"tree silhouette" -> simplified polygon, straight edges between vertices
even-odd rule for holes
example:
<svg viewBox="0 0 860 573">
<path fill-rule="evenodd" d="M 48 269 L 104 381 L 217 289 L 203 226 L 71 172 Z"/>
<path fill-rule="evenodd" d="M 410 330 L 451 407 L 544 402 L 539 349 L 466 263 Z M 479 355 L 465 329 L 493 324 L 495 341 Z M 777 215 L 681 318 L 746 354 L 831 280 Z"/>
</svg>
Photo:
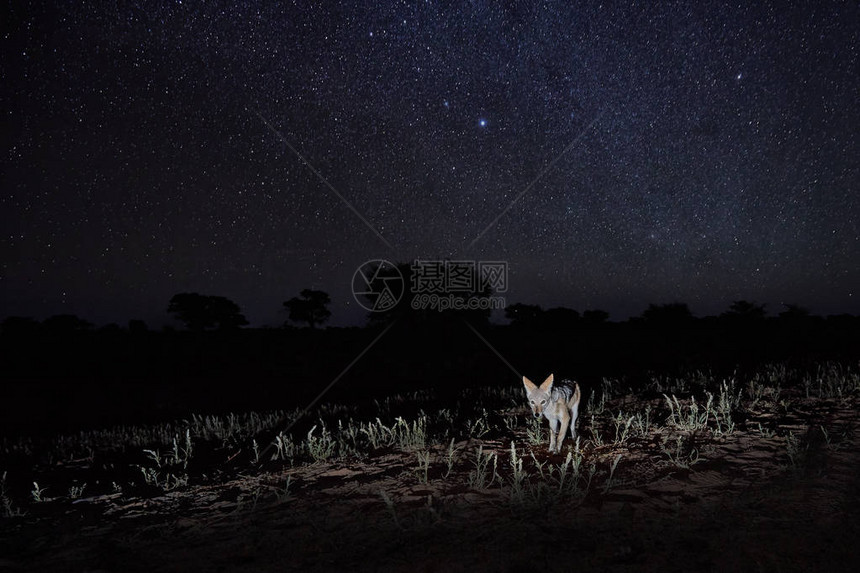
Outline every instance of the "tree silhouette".
<svg viewBox="0 0 860 573">
<path fill-rule="evenodd" d="M 169 304 L 167 311 L 175 316 L 179 320 L 185 323 L 186 327 L 190 330 L 199 332 L 210 328 L 227 329 L 237 328 L 248 324 L 247 320 L 241 313 L 240 307 L 234 302 L 224 297 L 201 295 L 197 293 L 180 293 L 173 296 Z"/>
<path fill-rule="evenodd" d="M 766 316 L 765 304 L 758 305 L 754 302 L 750 302 L 745 300 L 739 300 L 734 302 L 730 305 L 729 310 L 720 315 L 720 317 L 731 321 L 740 322 L 755 322 L 763 320 Z"/>
<path fill-rule="evenodd" d="M 308 289 L 303 289 L 300 294 L 301 298 L 294 297 L 283 303 L 289 312 L 289 320 L 296 322 L 306 322 L 311 328 L 315 328 L 317 324 L 321 324 L 325 322 L 330 318 L 331 313 L 326 306 L 331 302 L 329 295 L 323 291 Z"/>
<path fill-rule="evenodd" d="M 642 319 L 648 324 L 658 328 L 669 327 L 676 327 L 684 325 L 688 323 L 692 320 L 693 316 L 687 304 L 683 303 L 670 303 L 660 305 L 650 304 L 648 308 L 642 313 Z"/>
<path fill-rule="evenodd" d="M 785 310 L 779 313 L 778 317 L 784 321 L 802 321 L 810 318 L 811 314 L 810 310 L 804 307 L 795 304 L 787 303 L 784 304 Z"/>
<path fill-rule="evenodd" d="M 63 334 L 67 333 L 85 331 L 91 329 L 93 324 L 75 315 L 66 314 L 52 316 L 44 320 L 41 327 L 47 332 L 58 334 Z"/>
<path fill-rule="evenodd" d="M 543 320 L 550 329 L 559 330 L 566 330 L 578 324 L 581 318 L 580 313 L 575 310 L 563 307 L 555 307 L 549 309 L 544 312 Z"/>
<path fill-rule="evenodd" d="M 516 303 L 505 307 L 505 316 L 510 322 L 511 326 L 520 327 L 524 327 L 537 326 L 544 313 L 542 309 L 539 305 L 535 305 L 520 303 Z"/>
<path fill-rule="evenodd" d="M 589 326 L 595 326 L 603 324 L 609 319 L 609 313 L 600 309 L 593 309 L 589 310 L 585 310 L 582 314 L 582 321 Z"/>
</svg>

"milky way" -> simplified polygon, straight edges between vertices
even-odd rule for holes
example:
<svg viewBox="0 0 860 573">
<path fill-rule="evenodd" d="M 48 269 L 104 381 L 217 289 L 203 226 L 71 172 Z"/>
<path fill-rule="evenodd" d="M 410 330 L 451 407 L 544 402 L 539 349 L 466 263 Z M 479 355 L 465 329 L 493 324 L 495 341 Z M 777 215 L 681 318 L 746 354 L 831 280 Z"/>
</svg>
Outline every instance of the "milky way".
<svg viewBox="0 0 860 573">
<path fill-rule="evenodd" d="M 287 318 L 280 304 L 310 286 L 331 293 L 333 324 L 361 324 L 366 313 L 351 299 L 351 278 L 362 262 L 378 258 L 407 262 L 417 258 L 507 261 L 511 272 L 506 300 L 578 309 L 603 308 L 619 319 L 638 314 L 650 303 L 686 302 L 698 316 L 721 312 L 735 299 L 756 300 L 777 313 L 783 303 L 800 304 L 819 314 L 860 311 L 859 10 L 855 2 L 798 3 L 798 7 L 677 3 L 644 4 L 486 2 L 293 2 L 274 8 L 241 3 L 125 3 L 47 9 L 6 5 L 2 10 L 2 123 L 0 316 L 74 313 L 97 323 L 141 318 L 158 327 L 173 293 L 192 292 L 230 297 L 255 325 L 280 324 Z"/>
</svg>

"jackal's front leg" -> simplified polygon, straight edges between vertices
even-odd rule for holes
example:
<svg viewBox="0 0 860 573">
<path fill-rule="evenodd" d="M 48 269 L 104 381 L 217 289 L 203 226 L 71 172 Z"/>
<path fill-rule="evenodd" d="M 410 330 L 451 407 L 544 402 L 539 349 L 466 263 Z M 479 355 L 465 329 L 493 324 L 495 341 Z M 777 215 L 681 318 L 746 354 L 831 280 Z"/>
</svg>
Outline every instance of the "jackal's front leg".
<svg viewBox="0 0 860 573">
<path fill-rule="evenodd" d="M 554 418 L 549 419 L 550 427 L 550 444 L 549 448 L 550 452 L 555 451 L 557 438 L 558 420 Z"/>
</svg>

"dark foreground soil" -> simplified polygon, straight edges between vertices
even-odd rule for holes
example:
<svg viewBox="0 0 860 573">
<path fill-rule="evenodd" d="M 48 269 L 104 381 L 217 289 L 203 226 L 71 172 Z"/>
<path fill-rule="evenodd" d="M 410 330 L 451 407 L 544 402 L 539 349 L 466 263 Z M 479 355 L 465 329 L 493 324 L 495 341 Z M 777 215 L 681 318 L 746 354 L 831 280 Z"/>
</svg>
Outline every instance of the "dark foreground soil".
<svg viewBox="0 0 860 573">
<path fill-rule="evenodd" d="M 598 469 L 587 495 L 512 502 L 507 471 L 510 443 L 482 441 L 483 449 L 498 452 L 500 480 L 481 490 L 468 488 L 469 455 L 479 441 L 459 443 L 464 460 L 447 476 L 438 447 L 426 484 L 416 477 L 414 455 L 385 450 L 366 457 L 237 475 L 223 482 L 150 497 L 114 495 L 33 504 L 23 516 L 0 520 L 0 571 L 150 572 L 159 571 L 478 571 L 854 571 L 860 560 L 860 441 L 854 432 L 858 419 L 855 401 L 799 402 L 794 414 L 782 418 L 774 435 L 755 434 L 750 421 L 732 434 L 699 441 L 701 460 L 689 468 L 678 467 L 656 448 L 660 440 L 644 441 L 626 448 L 610 484 L 608 468 L 618 452 L 610 446 L 589 449 L 585 458 Z M 792 462 L 786 454 L 786 431 L 802 434 L 803 454 Z M 564 460 L 538 446 L 534 452 L 554 464 Z M 288 496 L 282 491 L 288 476 L 291 482 Z"/>
</svg>

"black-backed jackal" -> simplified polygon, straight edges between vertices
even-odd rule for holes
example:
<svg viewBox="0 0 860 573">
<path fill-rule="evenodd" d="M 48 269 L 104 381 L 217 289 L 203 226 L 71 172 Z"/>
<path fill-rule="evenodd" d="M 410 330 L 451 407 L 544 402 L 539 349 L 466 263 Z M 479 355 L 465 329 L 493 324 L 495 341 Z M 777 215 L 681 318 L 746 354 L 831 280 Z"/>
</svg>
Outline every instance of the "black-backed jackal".
<svg viewBox="0 0 860 573">
<path fill-rule="evenodd" d="M 530 407 L 535 418 L 539 418 L 543 415 L 549 420 L 550 428 L 550 452 L 560 452 L 562 443 L 569 426 L 572 440 L 576 438 L 576 424 L 581 394 L 579 386 L 576 382 L 568 380 L 562 380 L 555 384 L 553 373 L 547 378 L 539 387 L 524 376 L 523 381 Z"/>
</svg>

